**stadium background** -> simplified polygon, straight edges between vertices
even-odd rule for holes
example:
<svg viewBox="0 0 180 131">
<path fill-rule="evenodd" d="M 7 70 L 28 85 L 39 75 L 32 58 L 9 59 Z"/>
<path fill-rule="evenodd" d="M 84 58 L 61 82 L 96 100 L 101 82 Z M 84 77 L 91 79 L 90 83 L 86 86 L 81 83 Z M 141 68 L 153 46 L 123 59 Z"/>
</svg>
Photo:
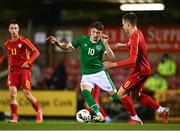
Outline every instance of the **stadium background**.
<svg viewBox="0 0 180 131">
<path fill-rule="evenodd" d="M 9 38 L 8 27 L 8 21 L 11 19 L 16 19 L 19 21 L 20 25 L 21 34 L 30 38 L 36 45 L 40 51 L 41 55 L 36 61 L 33 68 L 33 94 L 39 99 L 42 106 L 43 106 L 45 118 L 65 119 L 64 118 L 70 119 L 74 118 L 76 111 L 84 107 L 84 103 L 81 95 L 79 91 L 80 72 L 80 68 L 78 51 L 72 52 L 64 52 L 55 48 L 47 43 L 45 39 L 48 35 L 53 35 L 57 36 L 59 40 L 70 41 L 75 37 L 88 32 L 88 27 L 90 23 L 96 20 L 101 20 L 105 26 L 105 33 L 110 36 L 110 40 L 111 46 L 115 52 L 116 59 L 122 59 L 127 57 L 127 54 L 125 50 L 118 50 L 114 48 L 114 44 L 120 41 L 125 41 L 126 37 L 123 33 L 121 25 L 121 16 L 125 13 L 118 8 L 123 1 L 111 0 L 40 0 L 33 0 L 29 1 L 19 0 L 0 0 L 0 47 L 4 49 L 3 44 L 5 40 Z M 170 106 L 171 110 L 171 121 L 179 121 L 180 115 L 180 98 L 180 73 L 179 69 L 180 65 L 180 23 L 180 11 L 179 7 L 180 1 L 176 0 L 155 0 L 155 2 L 161 2 L 165 4 L 165 11 L 142 11 L 136 12 L 138 19 L 138 27 L 140 27 L 145 35 L 148 46 L 148 55 L 153 70 L 153 74 L 155 74 L 164 54 L 168 54 L 176 64 L 176 69 L 175 73 L 168 76 L 163 76 L 167 83 L 168 88 L 160 92 L 158 88 L 153 91 L 147 88 L 147 92 L 154 97 L 164 105 Z M 0 72 L 0 101 L 1 121 L 9 117 L 9 101 L 7 89 L 5 83 L 7 76 L 6 61 L 1 63 Z M 105 92 L 101 92 L 101 104 L 107 111 L 113 120 L 128 120 L 128 115 L 120 105 L 110 103 L 111 101 Z M 113 70 L 109 70 L 110 76 L 118 89 L 128 74 L 128 68 L 121 68 Z M 22 118 L 28 118 L 35 114 L 29 105 L 20 93 L 18 100 L 20 104 L 18 112 Z M 136 108 L 142 119 L 149 120 L 155 120 L 155 113 L 151 109 L 143 107 L 137 103 L 135 103 Z M 138 3 L 142 1 L 139 0 L 133 0 Z M 156 120 L 160 120 L 158 116 L 156 116 Z M 163 88 L 159 83 L 157 86 L 161 86 Z M 148 2 L 148 0 L 143 1 Z"/>
</svg>

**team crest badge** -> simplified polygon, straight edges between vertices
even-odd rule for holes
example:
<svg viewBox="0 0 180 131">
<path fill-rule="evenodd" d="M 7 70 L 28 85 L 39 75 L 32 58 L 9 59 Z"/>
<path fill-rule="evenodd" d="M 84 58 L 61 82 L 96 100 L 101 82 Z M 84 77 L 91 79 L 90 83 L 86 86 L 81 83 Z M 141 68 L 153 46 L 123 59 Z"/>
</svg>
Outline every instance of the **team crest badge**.
<svg viewBox="0 0 180 131">
<path fill-rule="evenodd" d="M 97 45 L 96 48 L 99 52 L 102 48 L 102 46 L 101 45 Z"/>
<path fill-rule="evenodd" d="M 87 47 L 87 44 L 84 44 L 85 47 Z"/>
<path fill-rule="evenodd" d="M 21 48 L 22 46 L 22 44 L 18 44 L 18 47 Z"/>
</svg>

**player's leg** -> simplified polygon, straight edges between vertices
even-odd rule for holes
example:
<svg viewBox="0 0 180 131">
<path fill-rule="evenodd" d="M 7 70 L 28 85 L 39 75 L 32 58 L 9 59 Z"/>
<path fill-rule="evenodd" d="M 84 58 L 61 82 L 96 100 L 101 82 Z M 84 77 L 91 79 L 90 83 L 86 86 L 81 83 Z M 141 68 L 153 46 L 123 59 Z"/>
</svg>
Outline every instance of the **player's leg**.
<svg viewBox="0 0 180 131">
<path fill-rule="evenodd" d="M 100 112 L 98 107 L 93 98 L 91 92 L 94 87 L 94 82 L 93 84 L 92 79 L 95 77 L 92 75 L 84 75 L 82 76 L 81 85 L 81 92 L 83 97 L 90 108 L 96 115 L 96 118 L 93 118 L 93 121 L 96 122 L 104 122 L 104 118 Z"/>
<path fill-rule="evenodd" d="M 107 72 L 103 71 L 101 71 L 98 75 L 98 77 L 94 77 L 93 82 L 97 85 L 103 90 L 108 92 L 112 97 L 113 101 L 119 102 L 120 104 L 120 101 L 117 95 L 117 91 L 114 85 Z"/>
<path fill-rule="evenodd" d="M 27 100 L 31 102 L 29 103 L 31 103 L 33 108 L 35 109 L 36 113 L 36 122 L 38 123 L 42 123 L 43 121 L 43 117 L 42 110 L 38 102 L 34 96 L 32 94 L 31 90 L 25 89 L 23 89 L 23 92 Z"/>
<path fill-rule="evenodd" d="M 155 110 L 159 113 L 161 114 L 163 121 L 164 124 L 167 124 L 168 122 L 169 108 L 168 107 L 164 107 L 160 106 L 158 102 L 157 102 L 148 95 L 144 93 L 137 93 L 140 95 L 138 99 L 140 103 L 141 103 L 145 106 L 148 106 Z M 143 85 L 141 85 L 141 89 L 143 90 L 144 89 Z"/>
<path fill-rule="evenodd" d="M 131 119 L 128 121 L 128 124 L 143 124 L 141 120 L 138 116 L 135 109 L 132 101 L 129 95 L 128 96 L 128 92 L 121 86 L 118 92 L 118 95 L 120 99 L 122 104 L 124 107 L 130 114 Z"/>
<path fill-rule="evenodd" d="M 92 88 L 91 86 L 83 84 L 81 84 L 81 89 L 82 95 L 86 102 L 90 108 L 96 115 L 96 116 L 100 116 L 99 117 L 103 115 L 101 114 L 98 107 L 93 98 L 91 94 Z M 103 116 L 101 119 L 104 120 Z M 99 120 L 95 121 L 95 122 L 99 122 L 97 121 Z"/>
<path fill-rule="evenodd" d="M 17 88 L 14 86 L 9 86 L 10 98 L 10 108 L 12 113 L 11 116 L 11 120 L 10 118 L 9 122 L 14 123 L 18 122 L 17 121 L 17 99 L 16 101 L 17 93 Z"/>
<path fill-rule="evenodd" d="M 112 100 L 117 103 L 120 103 L 121 104 L 120 100 L 117 94 L 117 91 L 114 84 L 113 83 L 108 73 L 104 71 L 101 73 L 101 78 L 100 76 L 95 79 L 94 80 L 99 87 L 103 90 L 108 92 L 111 96 Z"/>
<path fill-rule="evenodd" d="M 106 123 L 110 123 L 112 121 L 110 117 L 108 115 L 105 110 L 100 104 L 100 95 L 101 89 L 96 85 L 93 90 L 92 93 L 92 95 L 96 103 L 97 104 L 102 115 L 104 116 L 105 120 Z"/>
<path fill-rule="evenodd" d="M 141 120 L 138 116 L 135 109 L 132 101 L 129 95 L 128 96 L 129 91 L 136 89 L 134 88 L 138 88 L 137 86 L 140 79 L 135 75 L 131 75 L 133 76 L 129 76 L 125 81 L 120 88 L 118 92 L 118 95 L 120 99 L 122 104 L 125 108 L 130 114 L 131 119 L 127 122 L 130 124 L 143 124 Z"/>
<path fill-rule="evenodd" d="M 28 101 L 31 103 L 33 108 L 35 109 L 36 113 L 36 122 L 38 123 L 42 123 L 43 121 L 43 117 L 42 110 L 40 106 L 38 101 L 37 100 L 32 94 L 31 88 L 33 87 L 31 87 L 30 74 L 31 74 L 29 70 L 23 69 L 22 74 L 23 74 L 22 77 L 21 81 L 22 85 L 22 89 L 23 93 Z"/>
<path fill-rule="evenodd" d="M 11 116 L 11 120 L 10 118 L 9 122 L 14 123 L 18 122 L 17 121 L 17 99 L 16 101 L 17 97 L 17 88 L 19 84 L 19 79 L 18 70 L 16 70 L 13 68 L 12 67 L 8 75 L 7 85 L 9 88 L 10 98 L 10 102 Z"/>
</svg>

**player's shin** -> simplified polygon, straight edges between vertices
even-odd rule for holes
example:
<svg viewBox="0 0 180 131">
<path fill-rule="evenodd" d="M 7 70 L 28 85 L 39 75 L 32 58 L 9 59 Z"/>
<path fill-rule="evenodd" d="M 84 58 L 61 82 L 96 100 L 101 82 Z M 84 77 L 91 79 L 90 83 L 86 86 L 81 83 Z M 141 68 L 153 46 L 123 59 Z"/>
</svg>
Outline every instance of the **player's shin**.
<svg viewBox="0 0 180 131">
<path fill-rule="evenodd" d="M 32 105 L 36 112 L 38 112 L 41 108 L 37 100 L 36 102 L 32 104 Z"/>
<path fill-rule="evenodd" d="M 91 94 L 91 92 L 85 89 L 81 91 L 83 97 L 87 103 L 89 107 L 90 107 L 92 111 L 98 115 L 99 115 L 100 112 L 97 105 L 96 104 Z"/>
<path fill-rule="evenodd" d="M 148 106 L 155 110 L 157 110 L 158 109 L 160 105 L 154 100 L 149 96 L 143 93 L 142 93 L 139 99 L 139 100 L 143 105 Z"/>
</svg>

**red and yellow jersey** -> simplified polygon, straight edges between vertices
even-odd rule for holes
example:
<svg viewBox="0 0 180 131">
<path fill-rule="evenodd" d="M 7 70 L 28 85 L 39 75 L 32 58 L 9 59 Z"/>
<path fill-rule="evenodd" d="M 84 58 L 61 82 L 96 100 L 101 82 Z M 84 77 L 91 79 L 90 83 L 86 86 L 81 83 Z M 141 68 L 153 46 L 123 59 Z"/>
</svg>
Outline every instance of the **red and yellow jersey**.
<svg viewBox="0 0 180 131">
<path fill-rule="evenodd" d="M 40 54 L 36 47 L 32 44 L 30 40 L 24 37 L 20 36 L 16 41 L 14 41 L 10 39 L 5 42 L 5 47 L 7 51 L 8 59 L 9 66 L 12 66 L 21 67 L 21 66 L 24 62 L 28 61 L 31 66 L 32 63 L 39 55 Z"/>
</svg>

